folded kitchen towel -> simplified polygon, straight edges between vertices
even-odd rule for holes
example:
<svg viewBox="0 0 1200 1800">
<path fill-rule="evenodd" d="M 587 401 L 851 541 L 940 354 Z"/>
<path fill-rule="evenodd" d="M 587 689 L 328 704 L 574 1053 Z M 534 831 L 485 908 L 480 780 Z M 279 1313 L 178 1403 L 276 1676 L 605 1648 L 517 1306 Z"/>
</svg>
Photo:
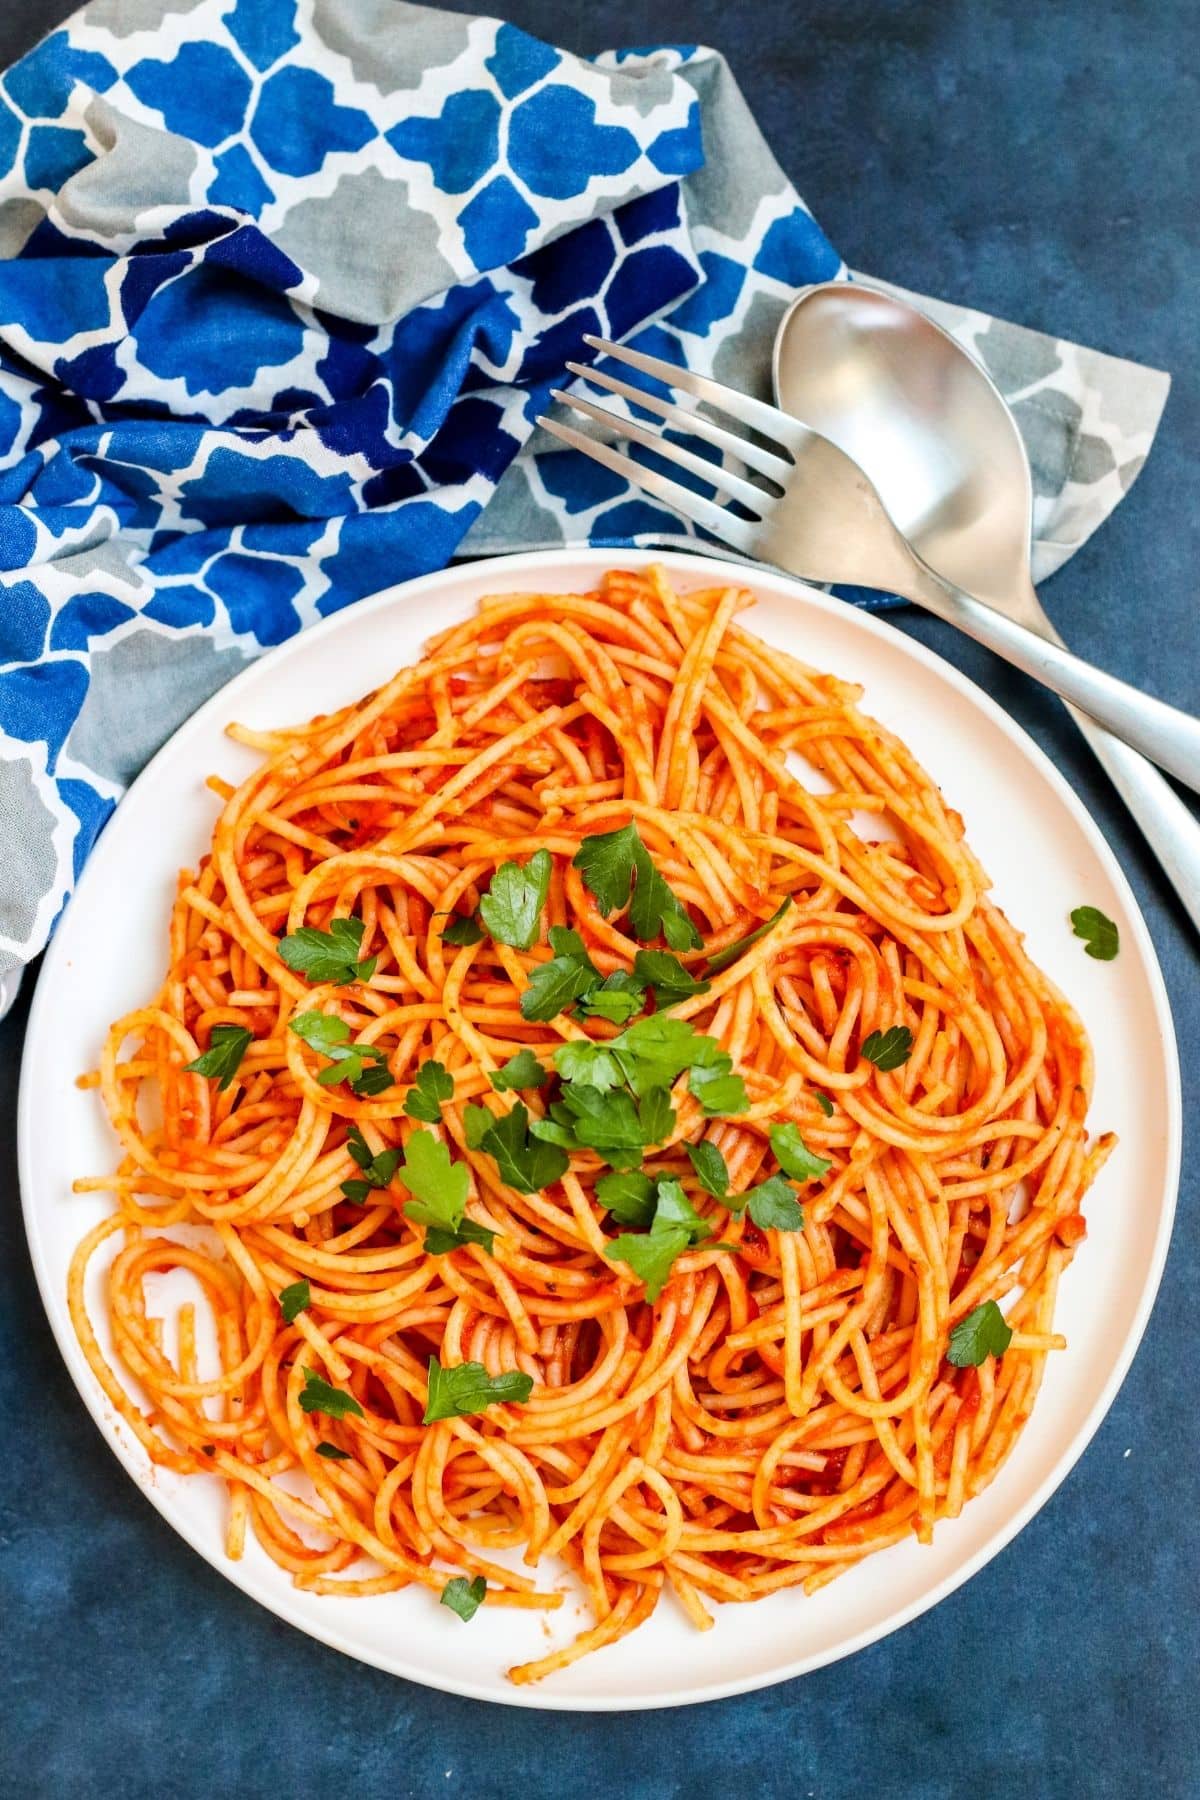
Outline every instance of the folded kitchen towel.
<svg viewBox="0 0 1200 1800">
<path fill-rule="evenodd" d="M 109 812 L 140 766 L 188 713 L 257 653 L 366 594 L 464 555 L 586 539 L 597 544 L 694 541 L 688 528 L 611 475 L 532 429 L 586 331 L 617 337 L 755 392 L 766 392 L 772 329 L 795 287 L 848 272 L 770 155 L 720 55 L 679 47 L 580 61 L 497 21 L 376 0 L 94 0 L 0 80 L 0 571 L 0 980 L 40 951 Z M 1148 451 L 1166 393 L 1165 377 L 958 309 L 937 310 L 1013 396 L 1037 471 L 1040 573 L 1062 561 L 1116 505 Z"/>
</svg>

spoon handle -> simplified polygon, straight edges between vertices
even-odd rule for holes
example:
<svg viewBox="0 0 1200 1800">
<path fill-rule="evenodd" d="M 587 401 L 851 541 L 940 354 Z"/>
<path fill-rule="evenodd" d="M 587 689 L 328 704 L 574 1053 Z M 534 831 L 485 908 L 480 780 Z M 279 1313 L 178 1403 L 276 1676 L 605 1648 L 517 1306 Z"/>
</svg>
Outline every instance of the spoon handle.
<svg viewBox="0 0 1200 1800">
<path fill-rule="evenodd" d="M 1200 792 L 1200 721 L 1086 662 L 1059 643 L 1043 637 L 937 576 L 913 551 L 912 577 L 897 591 L 951 623 L 1060 695 L 1118 738 L 1170 772 L 1191 789 Z"/>
<path fill-rule="evenodd" d="M 1200 930 L 1200 822 L 1156 768 L 1135 751 L 1072 707 L 1071 714 L 1153 851 L 1195 926 Z"/>
</svg>

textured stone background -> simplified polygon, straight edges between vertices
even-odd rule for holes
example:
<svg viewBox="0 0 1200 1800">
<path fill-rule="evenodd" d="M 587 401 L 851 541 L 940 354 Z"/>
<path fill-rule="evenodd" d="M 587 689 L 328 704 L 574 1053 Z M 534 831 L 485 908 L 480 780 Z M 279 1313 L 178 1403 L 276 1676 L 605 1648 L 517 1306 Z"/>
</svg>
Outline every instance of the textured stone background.
<svg viewBox="0 0 1200 1800">
<path fill-rule="evenodd" d="M 208 1795 L 397 1797 L 633 1795 L 650 1800 L 769 1794 L 804 1800 L 972 1800 L 1007 1792 L 1034 1797 L 1185 1796 L 1200 1790 L 1195 1672 L 1200 1660 L 1200 1536 L 1196 1522 L 1200 1438 L 1194 1380 L 1200 1217 L 1195 1118 L 1200 1095 L 1200 962 L 1194 933 L 1058 705 L 934 620 L 897 619 L 995 692 L 1069 775 L 1120 855 L 1148 917 L 1175 1003 L 1188 1113 L 1184 1190 L 1165 1282 L 1143 1348 L 1108 1421 L 1052 1503 L 990 1567 L 931 1614 L 850 1661 L 781 1688 L 699 1709 L 618 1718 L 519 1713 L 434 1694 L 354 1665 L 261 1612 L 183 1546 L 103 1448 L 57 1357 L 28 1269 L 15 1192 L 15 1088 L 25 1005 L 0 1027 L 0 1413 L 0 1795 L 207 1800 Z M 678 0 L 665 12 L 640 0 L 507 0 L 512 22 L 582 52 L 671 38 L 724 49 L 781 161 L 852 266 L 1172 370 L 1176 383 L 1149 466 L 1113 519 L 1045 589 L 1048 606 L 1073 645 L 1149 689 L 1200 710 L 1195 588 L 1200 549 L 1198 73 L 1193 0 L 956 0 Z M 71 9 L 57 0 L 0 0 L 0 66 L 8 63 Z"/>
</svg>

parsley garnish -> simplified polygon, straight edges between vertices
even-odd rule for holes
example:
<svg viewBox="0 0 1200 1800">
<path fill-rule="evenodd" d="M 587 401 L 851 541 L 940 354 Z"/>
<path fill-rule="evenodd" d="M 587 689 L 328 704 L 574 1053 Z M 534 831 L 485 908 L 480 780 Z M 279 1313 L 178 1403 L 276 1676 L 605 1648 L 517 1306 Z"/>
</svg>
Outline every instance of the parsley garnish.
<svg viewBox="0 0 1200 1800">
<path fill-rule="evenodd" d="M 282 1289 L 278 1296 L 283 1321 L 287 1324 L 293 1323 L 298 1314 L 310 1306 L 310 1285 L 307 1279 L 302 1279 Z"/>
<path fill-rule="evenodd" d="M 555 1054 L 555 1068 L 565 1082 L 579 1082 L 605 1091 L 620 1085 L 625 1077 L 619 1057 L 608 1046 L 585 1039 L 576 1039 L 559 1047 Z"/>
<path fill-rule="evenodd" d="M 834 1105 L 831 1099 L 824 1093 L 818 1090 L 813 1090 L 814 1097 L 823 1114 L 827 1117 L 833 1116 Z"/>
<path fill-rule="evenodd" d="M 358 1126 L 350 1124 L 345 1147 L 362 1173 L 361 1179 L 351 1179 L 341 1184 L 341 1193 L 349 1200 L 357 1204 L 365 1204 L 372 1189 L 386 1189 L 393 1178 L 402 1152 L 397 1148 L 389 1148 L 373 1154 Z"/>
<path fill-rule="evenodd" d="M 404 1109 L 406 1116 L 430 1123 L 439 1123 L 441 1119 L 441 1103 L 453 1097 L 454 1079 L 439 1060 L 430 1060 L 419 1066 L 414 1083 L 405 1100 Z"/>
<path fill-rule="evenodd" d="M 228 1024 L 217 1024 L 211 1029 L 208 1049 L 184 1067 L 186 1072 L 194 1072 L 208 1078 L 218 1078 L 218 1091 L 224 1091 L 231 1083 L 240 1066 L 247 1048 L 253 1040 L 252 1033 L 244 1027 Z"/>
<path fill-rule="evenodd" d="M 592 1148 L 606 1157 L 609 1151 L 638 1151 L 663 1141 L 670 1134 L 675 1117 L 666 1088 L 651 1088 L 636 1101 L 624 1088 L 601 1089 L 578 1080 L 563 1085 L 560 1101 L 550 1108 L 550 1119 L 571 1134 L 573 1141 L 568 1148 Z M 551 1141 L 562 1142 L 557 1136 Z"/>
<path fill-rule="evenodd" d="M 647 1301 L 654 1302 L 659 1296 L 678 1256 L 712 1236 L 712 1227 L 695 1210 L 678 1179 L 660 1178 L 655 1184 L 646 1176 L 623 1175 L 606 1177 L 597 1185 L 597 1194 L 621 1222 L 650 1224 L 647 1232 L 621 1234 L 607 1246 L 604 1254 L 608 1260 L 624 1262 L 645 1284 Z M 650 1207 L 653 1188 L 653 1213 Z"/>
<path fill-rule="evenodd" d="M 377 955 L 357 961 L 365 928 L 363 920 L 356 918 L 339 918 L 331 921 L 329 932 L 306 926 L 278 941 L 279 956 L 289 968 L 316 983 L 346 984 L 355 980 L 367 982 L 376 969 Z"/>
<path fill-rule="evenodd" d="M 351 1453 L 323 1439 L 315 1447 L 315 1454 L 327 1460 L 351 1460 Z"/>
<path fill-rule="evenodd" d="M 499 1068 L 488 1075 L 491 1085 L 498 1092 L 542 1087 L 549 1079 L 549 1074 L 532 1050 L 524 1047 Z"/>
<path fill-rule="evenodd" d="M 882 1033 L 878 1031 L 871 1032 L 862 1044 L 860 1053 L 862 1058 L 872 1063 L 882 1072 L 891 1071 L 903 1065 L 909 1058 L 913 1045 L 913 1034 L 907 1026 L 895 1026 Z"/>
<path fill-rule="evenodd" d="M 635 956 L 633 974 L 635 981 L 654 992 L 657 1006 L 661 1009 L 668 1007 L 683 999 L 709 991 L 710 982 L 694 978 L 676 956 L 669 952 L 640 949 Z"/>
<path fill-rule="evenodd" d="M 732 1210 L 746 1210 L 754 1223 L 764 1230 L 798 1231 L 803 1229 L 804 1223 L 803 1213 L 791 1186 L 783 1176 L 776 1174 L 743 1195 L 728 1198 L 725 1203 Z"/>
<path fill-rule="evenodd" d="M 522 1403 L 528 1399 L 533 1387 L 533 1379 L 520 1371 L 510 1371 L 495 1377 L 489 1376 L 482 1362 L 469 1362 L 446 1369 L 442 1367 L 436 1354 L 430 1356 L 428 1368 L 428 1399 L 423 1418 L 425 1424 L 453 1417 L 465 1417 L 481 1413 L 490 1405 L 503 1402 Z"/>
<path fill-rule="evenodd" d="M 792 904 L 792 898 L 788 895 L 770 918 L 742 937 L 734 941 L 710 957 L 706 965 L 706 973 L 710 975 L 717 973 L 730 965 L 772 929 L 784 916 Z"/>
<path fill-rule="evenodd" d="M 536 941 L 539 933 L 541 914 L 547 898 L 553 865 L 552 857 L 546 849 L 539 849 L 523 867 L 514 862 L 505 862 L 496 871 L 487 894 L 481 900 L 479 910 L 483 923 L 496 941 L 517 949 L 528 950 Z"/>
<path fill-rule="evenodd" d="M 481 1147 L 483 1138 L 494 1123 L 496 1117 L 487 1106 L 468 1103 L 464 1110 L 463 1117 L 464 1134 L 467 1148 L 475 1151 Z"/>
<path fill-rule="evenodd" d="M 446 1606 L 465 1622 L 469 1622 L 485 1599 L 486 1591 L 486 1579 L 482 1574 L 470 1579 L 464 1576 L 453 1577 L 447 1581 L 440 1596 L 440 1604 Z"/>
<path fill-rule="evenodd" d="M 742 1076 L 732 1071 L 732 1058 L 724 1052 L 720 1052 L 707 1063 L 692 1067 L 689 1073 L 689 1088 L 707 1116 L 739 1114 L 748 1108 L 749 1102 Z"/>
<path fill-rule="evenodd" d="M 364 1417 L 363 1408 L 353 1395 L 329 1385 L 311 1367 L 303 1370 L 305 1386 L 299 1398 L 301 1409 L 307 1413 L 320 1413 L 338 1420 L 350 1414 Z"/>
<path fill-rule="evenodd" d="M 656 1201 L 656 1185 L 653 1179 L 639 1170 L 612 1172 L 598 1179 L 595 1189 L 596 1199 L 622 1224 L 649 1226 L 653 1219 Z"/>
<path fill-rule="evenodd" d="M 530 1134 L 528 1110 L 519 1100 L 508 1113 L 497 1117 L 484 1108 L 468 1108 L 465 1123 L 469 1147 L 481 1149 L 494 1158 L 503 1183 L 522 1193 L 534 1193 L 560 1179 L 569 1166 L 569 1157 L 559 1145 Z M 470 1116 L 485 1113 L 488 1123 Z"/>
<path fill-rule="evenodd" d="M 425 1248 L 430 1255 L 441 1255 L 469 1243 L 479 1243 L 491 1254 L 495 1232 L 464 1217 L 470 1175 L 465 1164 L 452 1160 L 446 1145 L 429 1131 L 418 1130 L 409 1137 L 404 1160 L 397 1172 L 397 1178 L 415 1197 L 404 1205 L 404 1217 L 425 1228 Z"/>
<path fill-rule="evenodd" d="M 714 1039 L 698 1032 L 689 1022 L 666 1015 L 657 1014 L 637 1021 L 602 1047 L 603 1051 L 616 1060 L 626 1081 L 635 1093 L 642 1093 L 653 1087 L 669 1087 L 684 1070 L 712 1067 L 725 1074 L 731 1066 L 731 1061 Z M 563 1046 L 556 1054 L 556 1067 L 567 1047 Z"/>
<path fill-rule="evenodd" d="M 598 1016 L 618 1025 L 624 1025 L 645 1007 L 646 991 L 631 973 L 618 970 L 609 974 L 599 986 L 581 996 L 576 1010 L 585 1017 Z"/>
<path fill-rule="evenodd" d="M 702 948 L 702 938 L 681 903 L 655 868 L 635 824 L 631 823 L 617 831 L 584 838 L 573 861 L 605 918 L 628 907 L 632 933 L 644 944 L 662 933 L 672 950 Z"/>
<path fill-rule="evenodd" d="M 799 1181 L 813 1180 L 826 1173 L 832 1165 L 832 1161 L 813 1152 L 806 1146 L 796 1126 L 792 1122 L 770 1127 L 769 1136 L 772 1149 L 785 1174 Z"/>
<path fill-rule="evenodd" d="M 697 1144 L 686 1144 L 685 1148 L 694 1173 L 703 1188 L 714 1197 L 723 1202 L 728 1194 L 730 1176 L 724 1158 L 718 1147 L 707 1139 Z"/>
<path fill-rule="evenodd" d="M 1074 934 L 1085 942 L 1086 954 L 1098 960 L 1111 961 L 1117 956 L 1119 948 L 1119 935 L 1117 925 L 1096 907 L 1082 906 L 1072 911 L 1070 917 Z"/>
<path fill-rule="evenodd" d="M 961 1320 L 951 1331 L 946 1360 L 958 1367 L 977 1366 L 983 1363 L 988 1355 L 1001 1356 L 1007 1349 L 1013 1334 L 995 1300 L 988 1300 L 978 1306 Z"/>
<path fill-rule="evenodd" d="M 339 1017 L 308 1011 L 290 1020 L 289 1029 L 313 1049 L 330 1059 L 329 1066 L 319 1071 L 316 1078 L 321 1085 L 330 1086 L 346 1080 L 355 1094 L 363 1098 L 375 1095 L 394 1085 L 393 1078 L 386 1065 L 389 1052 L 379 1045 L 350 1042 L 351 1028 Z M 376 1066 L 367 1068 L 367 1059 Z"/>
<path fill-rule="evenodd" d="M 594 965 L 579 934 L 569 928 L 551 927 L 548 934 L 550 945 L 555 954 L 550 962 L 540 963 L 530 971 L 529 985 L 519 998 L 522 1017 L 531 1022 L 547 1022 L 559 1016 L 572 1001 L 591 993 L 602 985 L 601 973 Z"/>
<path fill-rule="evenodd" d="M 455 913 L 450 915 L 450 922 L 440 934 L 441 941 L 454 947 L 472 946 L 481 942 L 485 934 L 475 915 L 463 915 Z"/>
<path fill-rule="evenodd" d="M 679 1227 L 666 1227 L 661 1230 L 638 1234 L 621 1234 L 610 1243 L 605 1252 L 606 1259 L 624 1262 L 645 1285 L 646 1299 L 652 1303 L 657 1300 L 670 1275 L 675 1260 L 690 1247 L 690 1239 L 686 1231 Z"/>
</svg>

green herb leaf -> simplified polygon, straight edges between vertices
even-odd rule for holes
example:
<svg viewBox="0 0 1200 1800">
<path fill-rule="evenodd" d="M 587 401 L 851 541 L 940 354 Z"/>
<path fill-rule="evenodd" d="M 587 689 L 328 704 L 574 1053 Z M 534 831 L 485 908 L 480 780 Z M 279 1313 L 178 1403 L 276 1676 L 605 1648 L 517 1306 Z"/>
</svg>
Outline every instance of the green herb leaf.
<svg viewBox="0 0 1200 1800">
<path fill-rule="evenodd" d="M 681 1183 L 675 1179 L 659 1179 L 657 1186 L 657 1202 L 652 1228 L 654 1233 L 676 1228 L 686 1231 L 691 1242 L 696 1243 L 712 1235 L 712 1228 L 706 1220 L 696 1212 Z"/>
<path fill-rule="evenodd" d="M 642 1133 L 642 1144 L 647 1147 L 664 1143 L 670 1136 L 676 1121 L 676 1115 L 671 1105 L 669 1090 L 663 1087 L 648 1088 L 640 1098 L 638 1106 L 638 1118 Z"/>
<path fill-rule="evenodd" d="M 578 1145 L 603 1152 L 609 1149 L 641 1149 L 648 1141 L 633 1098 L 623 1089 L 603 1090 L 584 1082 L 576 1081 L 563 1086 L 561 1104 L 553 1109 L 554 1117 L 573 1131 Z M 565 1109 L 565 1117 L 560 1117 L 560 1109 Z"/>
<path fill-rule="evenodd" d="M 282 1289 L 278 1296 L 281 1313 L 285 1323 L 290 1325 L 301 1311 L 308 1309 L 310 1302 L 310 1285 L 307 1279 L 302 1279 Z"/>
<path fill-rule="evenodd" d="M 630 906 L 630 923 L 634 934 L 641 942 L 649 942 L 661 932 L 672 949 L 700 948 L 703 941 L 682 905 L 655 868 L 635 825 L 630 824 L 614 832 L 584 838 L 573 861 L 605 918 Z"/>
<path fill-rule="evenodd" d="M 390 1148 L 373 1155 L 358 1125 L 350 1124 L 347 1134 L 346 1148 L 362 1173 L 362 1179 L 352 1179 L 342 1184 L 341 1191 L 346 1198 L 358 1204 L 364 1204 L 373 1189 L 386 1189 L 393 1178 L 402 1153 L 399 1148 Z"/>
<path fill-rule="evenodd" d="M 390 1072 L 380 1061 L 374 1066 L 363 1068 L 356 1074 L 350 1076 L 349 1080 L 352 1092 L 357 1096 L 363 1098 L 375 1097 L 394 1085 L 394 1080 Z"/>
<path fill-rule="evenodd" d="M 490 1405 L 502 1402 L 521 1404 L 528 1399 L 533 1387 L 533 1379 L 528 1375 L 514 1370 L 495 1377 L 489 1376 L 483 1364 L 471 1361 L 444 1370 L 436 1355 L 431 1355 L 428 1368 L 428 1400 L 422 1421 L 427 1424 L 442 1419 L 480 1414 Z"/>
<path fill-rule="evenodd" d="M 539 964 L 530 971 L 529 985 L 520 997 L 520 1012 L 529 1022 L 547 1022 L 559 1016 L 573 1001 L 590 994 L 601 985 L 602 977 L 589 956 L 582 940 L 575 931 L 553 926 L 549 933 L 550 946 L 556 953 L 549 962 Z"/>
<path fill-rule="evenodd" d="M 489 1255 L 493 1254 L 496 1231 L 464 1216 L 452 1231 L 434 1226 L 426 1226 L 424 1246 L 428 1254 L 438 1256 L 471 1244 L 479 1244 Z M 413 1203 L 413 1209 L 407 1215 L 412 1217 L 417 1208 L 417 1203 Z"/>
<path fill-rule="evenodd" d="M 536 1193 L 559 1180 L 569 1166 L 569 1157 L 562 1148 L 530 1134 L 528 1110 L 519 1100 L 507 1114 L 492 1119 L 480 1138 L 478 1147 L 492 1156 L 504 1183 L 522 1193 Z"/>
<path fill-rule="evenodd" d="M 635 955 L 633 974 L 636 981 L 653 990 L 658 1008 L 663 1009 L 691 996 L 707 992 L 711 984 L 706 980 L 699 980 L 692 976 L 676 956 L 669 952 L 641 949 Z"/>
<path fill-rule="evenodd" d="M 1119 935 L 1117 925 L 1099 909 L 1089 906 L 1082 906 L 1072 911 L 1070 917 L 1074 934 L 1085 942 L 1086 953 L 1097 960 L 1112 961 L 1119 952 Z"/>
<path fill-rule="evenodd" d="M 627 972 L 618 970 L 610 973 L 598 987 L 583 995 L 578 1002 L 577 1011 L 585 1017 L 597 1016 L 621 1026 L 644 1008 L 646 997 L 645 989 Z"/>
<path fill-rule="evenodd" d="M 646 1299 L 652 1303 L 657 1300 L 670 1275 L 674 1261 L 692 1245 L 688 1231 L 679 1226 L 666 1226 L 662 1230 L 636 1234 L 621 1234 L 608 1245 L 604 1253 L 607 1260 L 624 1262 L 645 1285 Z"/>
<path fill-rule="evenodd" d="M 806 1181 L 818 1178 L 832 1168 L 832 1160 L 816 1154 L 806 1146 L 796 1126 L 792 1122 L 770 1127 L 769 1135 L 771 1146 L 776 1158 L 784 1172 L 795 1180 Z"/>
<path fill-rule="evenodd" d="M 539 1089 L 550 1079 L 548 1071 L 544 1069 L 538 1058 L 530 1048 L 522 1048 L 498 1069 L 489 1073 L 489 1079 L 493 1088 L 499 1092 L 523 1089 Z"/>
<path fill-rule="evenodd" d="M 450 918 L 450 922 L 440 934 L 441 941 L 454 947 L 472 946 L 482 941 L 485 933 L 476 916 L 453 913 Z"/>
<path fill-rule="evenodd" d="M 707 1116 L 728 1116 L 747 1111 L 749 1103 L 743 1077 L 732 1071 L 732 1060 L 726 1053 L 721 1053 L 707 1064 L 693 1067 L 689 1074 L 689 1088 Z"/>
<path fill-rule="evenodd" d="M 539 934 L 541 916 L 548 894 L 553 865 L 549 851 L 540 848 L 523 867 L 515 862 L 504 862 L 496 871 L 487 894 L 481 900 L 479 910 L 483 923 L 497 942 L 522 950 L 531 949 Z"/>
<path fill-rule="evenodd" d="M 913 1045 L 913 1035 L 910 1029 L 904 1026 L 895 1026 L 882 1033 L 874 1030 L 862 1044 L 860 1053 L 863 1059 L 873 1063 L 880 1071 L 887 1072 L 902 1066 L 909 1058 Z"/>
<path fill-rule="evenodd" d="M 651 940 L 661 932 L 672 950 L 701 949 L 703 940 L 684 907 L 655 868 L 649 854 L 639 837 L 634 850 L 634 892 L 629 917 L 634 934 L 642 943 Z"/>
<path fill-rule="evenodd" d="M 447 1145 L 426 1130 L 413 1132 L 405 1149 L 405 1159 L 396 1176 L 415 1198 L 404 1205 L 404 1217 L 426 1229 L 425 1247 L 430 1254 L 440 1255 L 468 1243 L 480 1243 L 491 1254 L 495 1235 L 494 1231 L 465 1218 L 465 1206 L 469 1185 L 469 1172 L 465 1164 L 451 1159 Z"/>
<path fill-rule="evenodd" d="M 711 1195 L 723 1202 L 728 1194 L 730 1177 L 724 1157 L 718 1147 L 707 1139 L 697 1144 L 686 1144 L 685 1149 L 694 1172 L 702 1187 Z"/>
<path fill-rule="evenodd" d="M 740 1211 L 744 1205 L 754 1223 L 764 1230 L 801 1231 L 804 1225 L 803 1212 L 789 1183 L 781 1175 L 775 1175 L 738 1198 Z"/>
<path fill-rule="evenodd" d="M 194 1072 L 208 1078 L 218 1078 L 218 1091 L 224 1091 L 231 1083 L 253 1038 L 251 1032 L 243 1027 L 229 1024 L 217 1024 L 211 1029 L 208 1049 L 184 1067 L 186 1072 Z"/>
<path fill-rule="evenodd" d="M 602 1177 L 596 1183 L 595 1191 L 597 1199 L 621 1224 L 649 1226 L 653 1220 L 656 1203 L 656 1183 L 639 1170 L 625 1172 L 613 1172 Z"/>
<path fill-rule="evenodd" d="M 946 1359 L 958 1367 L 981 1365 L 990 1354 L 999 1357 L 1007 1350 L 1013 1334 L 995 1300 L 987 1300 L 966 1315 L 951 1331 Z"/>
<path fill-rule="evenodd" d="M 724 1062 L 726 1068 L 732 1066 L 715 1039 L 697 1032 L 689 1022 L 664 1014 L 656 1014 L 637 1021 L 607 1044 L 607 1051 L 618 1056 L 628 1082 L 636 1094 L 655 1086 L 669 1087 L 683 1070 Z"/>
<path fill-rule="evenodd" d="M 580 871 L 584 884 L 595 898 L 602 916 L 606 917 L 625 908 L 629 904 L 633 875 L 635 846 L 640 841 L 635 824 L 630 824 L 613 832 L 584 837 L 572 865 Z"/>
<path fill-rule="evenodd" d="M 429 1060 L 420 1066 L 416 1074 L 415 1085 L 405 1098 L 404 1111 L 407 1116 L 429 1123 L 439 1123 L 441 1119 L 441 1104 L 452 1097 L 454 1092 L 454 1079 L 439 1060 Z"/>
<path fill-rule="evenodd" d="M 814 1097 L 823 1114 L 827 1117 L 833 1116 L 834 1104 L 828 1096 L 819 1090 L 813 1090 Z"/>
<path fill-rule="evenodd" d="M 359 1096 L 375 1095 L 395 1084 L 386 1064 L 389 1052 L 380 1045 L 350 1042 L 351 1034 L 349 1025 L 338 1017 L 315 1012 L 308 1012 L 296 1016 L 289 1022 L 289 1029 L 313 1049 L 330 1059 L 330 1065 L 318 1072 L 317 1081 L 326 1087 L 346 1080 Z M 366 1068 L 366 1061 L 374 1063 L 376 1067 Z"/>
<path fill-rule="evenodd" d="M 579 1082 L 606 1091 L 622 1084 L 624 1077 L 622 1068 L 616 1057 L 605 1045 L 581 1039 L 560 1045 L 554 1054 L 555 1068 L 565 1082 Z"/>
<path fill-rule="evenodd" d="M 310 1367 L 303 1371 L 305 1385 L 299 1399 L 300 1408 L 307 1413 L 320 1413 L 339 1420 L 349 1415 L 364 1416 L 363 1408 L 353 1395 L 329 1385 Z"/>
<path fill-rule="evenodd" d="M 377 956 L 357 961 L 365 928 L 363 920 L 355 918 L 341 918 L 332 920 L 328 932 L 306 926 L 278 941 L 279 956 L 288 967 L 315 983 L 345 984 L 355 980 L 367 982 L 375 971 Z"/>
<path fill-rule="evenodd" d="M 486 1579 L 482 1574 L 470 1579 L 464 1576 L 453 1577 L 447 1581 L 440 1596 L 440 1604 L 446 1606 L 465 1622 L 469 1622 L 485 1599 L 486 1591 Z"/>
<path fill-rule="evenodd" d="M 351 1453 L 327 1441 L 323 1440 L 315 1446 L 315 1453 L 325 1460 L 351 1460 Z"/>
<path fill-rule="evenodd" d="M 464 1137 L 468 1149 L 477 1150 L 481 1148 L 485 1135 L 495 1122 L 495 1115 L 485 1106 L 468 1103 L 464 1110 L 463 1117 Z"/>
</svg>

